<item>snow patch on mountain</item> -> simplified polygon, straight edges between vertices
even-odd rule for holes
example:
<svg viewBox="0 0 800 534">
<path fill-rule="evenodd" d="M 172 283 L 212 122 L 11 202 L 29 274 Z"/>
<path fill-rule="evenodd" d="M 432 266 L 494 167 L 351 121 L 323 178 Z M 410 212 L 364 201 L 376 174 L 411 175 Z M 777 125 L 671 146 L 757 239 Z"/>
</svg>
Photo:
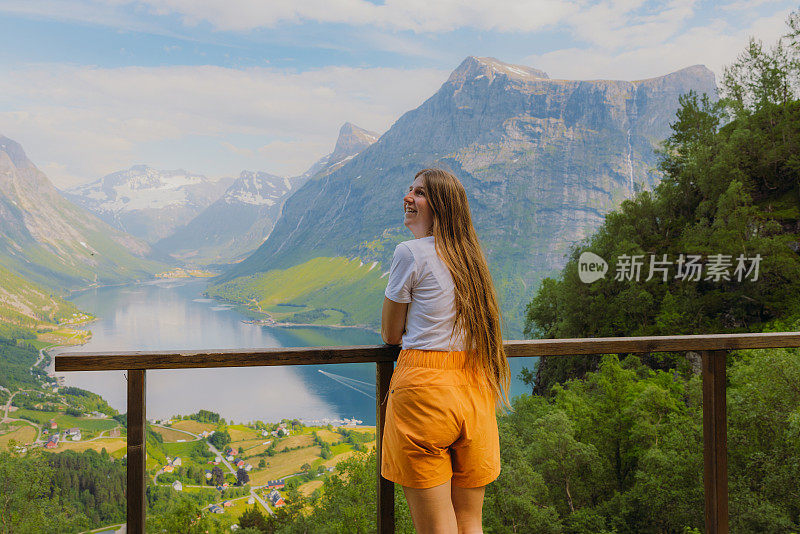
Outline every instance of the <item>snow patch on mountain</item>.
<svg viewBox="0 0 800 534">
<path fill-rule="evenodd" d="M 242 203 L 252 205 L 261 205 L 274 206 L 292 187 L 291 179 L 262 172 L 242 171 L 239 177 L 226 192 L 223 198 L 228 204 Z"/>
<path fill-rule="evenodd" d="M 216 180 L 182 170 L 161 171 L 145 165 L 138 165 L 125 170 L 107 175 L 97 181 L 70 189 L 68 193 L 83 198 L 88 207 L 96 212 L 114 213 L 187 206 L 197 202 L 197 197 L 207 196 L 200 190 L 215 187 Z"/>
</svg>

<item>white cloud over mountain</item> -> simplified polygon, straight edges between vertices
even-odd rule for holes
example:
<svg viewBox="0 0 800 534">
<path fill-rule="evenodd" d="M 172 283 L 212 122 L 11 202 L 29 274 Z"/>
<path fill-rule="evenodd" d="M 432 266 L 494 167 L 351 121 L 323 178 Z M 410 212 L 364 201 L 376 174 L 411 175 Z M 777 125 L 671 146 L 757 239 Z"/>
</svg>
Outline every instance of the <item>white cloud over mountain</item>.
<svg viewBox="0 0 800 534">
<path fill-rule="evenodd" d="M 719 81 L 725 66 L 734 61 L 737 54 L 744 50 L 750 37 L 756 36 L 770 46 L 786 31 L 785 21 L 790 11 L 786 9 L 765 17 L 754 17 L 745 28 L 737 28 L 722 19 L 715 19 L 705 26 L 691 27 L 669 38 L 670 31 L 666 25 L 662 30 L 660 39 L 656 31 L 650 41 L 646 39 L 646 30 L 651 24 L 646 22 L 642 27 L 632 26 L 619 29 L 630 34 L 631 45 L 619 48 L 608 48 L 603 46 L 573 47 L 527 56 L 523 62 L 544 70 L 554 77 L 577 79 L 632 79 L 635 72 L 638 78 L 653 77 L 694 64 L 703 64 L 716 73 Z M 680 16 L 676 15 L 674 23 L 678 25 Z"/>
<path fill-rule="evenodd" d="M 416 32 L 445 32 L 464 27 L 486 30 L 515 31 L 534 31 L 558 22 L 578 9 L 581 2 L 554 0 L 472 0 L 468 2 L 456 0 L 387 0 L 380 4 L 362 0 L 274 0 L 267 2 L 259 0 L 138 0 L 136 4 L 145 4 L 157 14 L 178 14 L 189 24 L 209 22 L 220 30 L 245 30 L 262 27 L 273 27 L 280 23 L 312 22 L 357 25 L 372 25 L 395 30 L 408 30 Z M 108 0 L 118 4 L 118 0 Z"/>
<path fill-rule="evenodd" d="M 409 69 L 330 67 L 298 73 L 262 68 L 236 69 L 211 66 L 128 67 L 108 69 L 81 66 L 35 65 L 0 76 L 0 126 L 4 133 L 22 142 L 34 161 L 40 162 L 58 185 L 64 187 L 92 180 L 102 175 L 136 163 L 146 163 L 163 168 L 188 167 L 199 172 L 237 174 L 243 168 L 256 168 L 280 174 L 298 174 L 331 148 L 340 125 L 348 120 L 376 131 L 384 131 L 404 112 L 415 107 L 439 88 L 449 73 L 434 69 Z M 194 153 L 173 154 L 173 159 L 160 155 L 167 145 L 180 142 L 193 147 Z"/>
</svg>

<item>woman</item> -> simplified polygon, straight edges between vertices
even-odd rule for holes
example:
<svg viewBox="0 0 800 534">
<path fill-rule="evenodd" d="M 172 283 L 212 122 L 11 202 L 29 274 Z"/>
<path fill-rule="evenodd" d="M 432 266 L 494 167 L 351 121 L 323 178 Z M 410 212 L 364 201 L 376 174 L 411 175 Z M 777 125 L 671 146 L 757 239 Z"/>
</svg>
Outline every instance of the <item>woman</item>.
<svg viewBox="0 0 800 534">
<path fill-rule="evenodd" d="M 418 533 L 480 532 L 485 485 L 496 479 L 500 471 L 499 441 L 495 413 L 498 404 L 508 405 L 509 369 L 502 342 L 499 309 L 489 270 L 472 223 L 465 189 L 455 176 L 441 169 L 425 169 L 417 173 L 404 199 L 404 224 L 416 238 L 396 245 L 382 310 L 382 337 L 387 344 L 403 344 L 386 401 L 386 419 L 382 441 L 381 476 L 402 485 Z"/>
</svg>

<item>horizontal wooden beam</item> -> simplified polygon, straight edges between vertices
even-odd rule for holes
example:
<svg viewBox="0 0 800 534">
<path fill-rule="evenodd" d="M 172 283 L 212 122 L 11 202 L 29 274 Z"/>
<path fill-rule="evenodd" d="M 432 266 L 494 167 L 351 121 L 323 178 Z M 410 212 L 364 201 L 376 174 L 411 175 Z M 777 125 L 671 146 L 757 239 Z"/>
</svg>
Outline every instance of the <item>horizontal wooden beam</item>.
<svg viewBox="0 0 800 534">
<path fill-rule="evenodd" d="M 125 370 L 130 369 L 164 369 L 333 364 L 340 363 L 385 362 L 396 360 L 400 346 L 378 345 L 361 346 L 277 348 L 267 349 L 228 349 L 193 351 L 143 351 L 84 353 L 64 353 L 55 355 L 55 371 Z M 613 338 L 550 339 L 506 341 L 505 346 L 508 357 L 524 357 L 572 355 L 694 351 L 800 347 L 800 332 L 714 334 Z"/>
<path fill-rule="evenodd" d="M 762 333 L 710 334 L 670 336 L 653 336 L 572 339 L 548 339 L 511 341 L 505 342 L 506 352 L 509 357 L 540 356 L 560 356 L 565 355 L 669 352 L 777 348 L 800 347 L 800 332 L 771 332 Z"/>
<path fill-rule="evenodd" d="M 372 346 L 311 347 L 272 348 L 268 349 L 228 349 L 193 351 L 143 351 L 84 353 L 63 353 L 55 355 L 55 371 L 82 371 L 105 370 L 206 368 L 261 366 L 306 365 L 395 361 L 399 352 L 400 346 L 376 345 Z"/>
</svg>

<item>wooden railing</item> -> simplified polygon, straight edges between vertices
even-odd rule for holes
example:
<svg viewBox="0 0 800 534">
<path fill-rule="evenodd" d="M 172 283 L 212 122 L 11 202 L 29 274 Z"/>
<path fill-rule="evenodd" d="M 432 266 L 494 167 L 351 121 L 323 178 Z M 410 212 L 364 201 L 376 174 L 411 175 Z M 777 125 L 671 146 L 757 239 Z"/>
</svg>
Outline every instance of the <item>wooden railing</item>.
<svg viewBox="0 0 800 534">
<path fill-rule="evenodd" d="M 145 533 L 145 427 L 146 369 L 210 368 L 256 366 L 309 365 L 376 362 L 376 432 L 378 460 L 377 485 L 377 531 L 382 534 L 394 532 L 394 484 L 380 476 L 381 438 L 386 407 L 379 402 L 387 395 L 394 362 L 400 350 L 397 346 L 371 346 L 284 348 L 253 350 L 237 350 L 153 352 L 66 353 L 55 356 L 55 371 L 76 371 L 128 370 L 127 455 L 127 531 L 132 534 Z M 508 341 L 505 345 L 508 357 L 524 357 L 694 351 L 702 356 L 705 516 L 706 534 L 728 533 L 728 524 L 726 376 L 726 357 L 729 350 L 800 347 L 800 332 L 787 333 L 757 333 L 615 338 L 562 339 Z"/>
</svg>

